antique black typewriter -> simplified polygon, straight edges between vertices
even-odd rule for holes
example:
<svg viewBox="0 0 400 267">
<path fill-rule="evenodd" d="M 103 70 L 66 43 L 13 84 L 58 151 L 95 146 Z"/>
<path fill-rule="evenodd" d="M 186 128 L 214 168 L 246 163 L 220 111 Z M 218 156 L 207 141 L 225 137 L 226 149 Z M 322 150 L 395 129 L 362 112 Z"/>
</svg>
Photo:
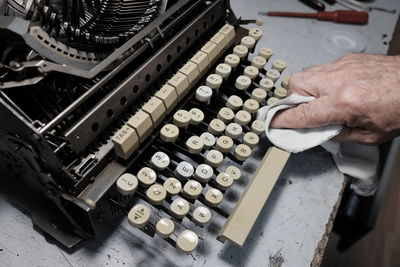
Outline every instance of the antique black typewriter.
<svg viewBox="0 0 400 267">
<path fill-rule="evenodd" d="M 98 236 L 109 225 L 127 215 L 130 224 L 151 236 L 157 235 L 187 254 L 195 250 L 199 242 L 198 231 L 215 219 L 225 221 L 215 236 L 222 242 L 229 240 L 239 246 L 243 244 L 290 154 L 272 146 L 264 136 L 264 122 L 256 119 L 258 109 L 286 96 L 288 76 L 281 76 L 287 63 L 274 57 L 271 48 L 255 48 L 263 33 L 259 28 L 247 30 L 239 26 L 256 21 L 237 19 L 226 0 L 141 0 L 137 1 L 115 0 L 68 1 L 48 0 L 6 0 L 0 4 L 0 115 L 0 167 L 14 178 L 0 177 L 0 191 L 27 210 L 36 226 L 67 247 L 72 247 L 83 239 Z"/>
</svg>

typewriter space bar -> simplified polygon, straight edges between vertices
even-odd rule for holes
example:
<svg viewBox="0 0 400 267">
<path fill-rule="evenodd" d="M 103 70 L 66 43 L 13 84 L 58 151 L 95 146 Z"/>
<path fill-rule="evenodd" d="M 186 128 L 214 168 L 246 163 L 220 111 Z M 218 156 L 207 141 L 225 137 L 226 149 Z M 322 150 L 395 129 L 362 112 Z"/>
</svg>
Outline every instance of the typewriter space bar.
<svg viewBox="0 0 400 267">
<path fill-rule="evenodd" d="M 239 246 L 243 246 L 243 245 L 255 222 L 284 167 L 290 155 L 291 154 L 275 147 L 270 147 L 258 168 L 257 169 L 253 178 L 230 215 L 227 221 L 218 235 L 218 240 L 222 242 L 229 240 Z"/>
</svg>

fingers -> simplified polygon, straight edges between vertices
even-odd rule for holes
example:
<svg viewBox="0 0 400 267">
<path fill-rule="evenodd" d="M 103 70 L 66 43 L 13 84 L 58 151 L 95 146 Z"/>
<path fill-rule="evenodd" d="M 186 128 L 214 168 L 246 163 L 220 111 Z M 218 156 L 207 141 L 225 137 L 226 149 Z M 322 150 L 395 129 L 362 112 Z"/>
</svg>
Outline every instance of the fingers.
<svg viewBox="0 0 400 267">
<path fill-rule="evenodd" d="M 325 97 L 321 97 L 313 101 L 306 103 L 301 104 L 293 108 L 281 111 L 281 112 L 275 115 L 269 127 L 276 128 L 311 128 L 337 124 L 343 124 L 344 121 L 339 112 L 335 109 L 332 106 L 329 102 L 329 99 Z"/>
<path fill-rule="evenodd" d="M 377 133 L 365 129 L 346 127 L 344 127 L 340 134 L 333 138 L 333 140 L 338 142 L 353 143 L 358 143 L 368 145 L 376 145 L 381 143 L 385 141 L 387 139 L 385 139 Z"/>
</svg>

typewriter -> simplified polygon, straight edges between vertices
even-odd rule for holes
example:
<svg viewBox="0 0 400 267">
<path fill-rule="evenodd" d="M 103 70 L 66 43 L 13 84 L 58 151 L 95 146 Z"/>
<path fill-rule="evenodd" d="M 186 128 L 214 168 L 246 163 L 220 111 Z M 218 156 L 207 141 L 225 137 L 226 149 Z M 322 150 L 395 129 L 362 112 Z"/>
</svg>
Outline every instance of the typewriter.
<svg viewBox="0 0 400 267">
<path fill-rule="evenodd" d="M 172 0 L 168 1 L 154 0 L 126 1 L 122 0 L 65 1 L 49 0 L 7 0 L 0 4 L 0 120 L 0 167 L 10 175 L 1 178 L 1 192 L 28 211 L 35 226 L 70 249 L 83 239 L 97 237 L 111 224 L 122 219 L 128 220 L 130 225 L 152 237 L 157 236 L 185 253 L 193 252 L 200 242 L 199 231 L 208 227 L 213 220 L 223 223 L 214 237 L 242 247 L 290 154 L 272 146 L 265 137 L 264 122 L 256 119 L 258 109 L 285 97 L 289 76 L 282 75 L 287 64 L 273 55 L 272 49 L 256 47 L 263 33 L 259 28 L 245 29 L 239 25 L 255 22 L 236 18 L 227 0 Z"/>
</svg>

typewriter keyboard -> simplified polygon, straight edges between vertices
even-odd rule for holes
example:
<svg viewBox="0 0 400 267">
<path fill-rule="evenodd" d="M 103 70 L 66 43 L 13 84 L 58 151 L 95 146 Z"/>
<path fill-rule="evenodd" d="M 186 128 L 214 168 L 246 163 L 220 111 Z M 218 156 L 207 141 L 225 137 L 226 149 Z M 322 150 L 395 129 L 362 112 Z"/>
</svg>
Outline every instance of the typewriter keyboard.
<svg viewBox="0 0 400 267">
<path fill-rule="evenodd" d="M 128 160 L 146 139 L 156 131 L 156 137 L 133 167 L 116 181 L 116 188 L 119 194 L 129 200 L 125 208 L 130 225 L 151 235 L 155 234 L 185 253 L 190 253 L 196 249 L 200 241 L 195 229 L 207 226 L 217 215 L 227 220 L 217 237 L 222 241 L 229 240 L 241 246 L 244 242 L 265 202 L 287 159 L 289 154 L 274 147 L 270 148 L 253 177 L 249 180 L 246 188 L 232 210 L 221 209 L 221 203 L 233 201 L 226 197 L 230 190 L 236 186 L 243 187 L 239 182 L 243 179 L 242 166 L 259 144 L 264 133 L 264 122 L 255 119 L 256 112 L 262 107 L 285 97 L 289 76 L 279 79 L 287 64 L 281 60 L 271 60 L 272 50 L 268 48 L 261 48 L 258 53 L 254 52 L 257 42 L 262 36 L 262 30 L 252 28 L 244 38 L 237 38 L 234 26 L 226 24 L 167 81 L 115 134 L 112 138 L 115 154 L 122 160 Z M 282 80 L 279 87 L 275 85 L 278 79 Z M 155 208 L 158 212 L 157 216 L 153 215 Z M 254 54 L 249 61 L 249 54 Z"/>
</svg>

